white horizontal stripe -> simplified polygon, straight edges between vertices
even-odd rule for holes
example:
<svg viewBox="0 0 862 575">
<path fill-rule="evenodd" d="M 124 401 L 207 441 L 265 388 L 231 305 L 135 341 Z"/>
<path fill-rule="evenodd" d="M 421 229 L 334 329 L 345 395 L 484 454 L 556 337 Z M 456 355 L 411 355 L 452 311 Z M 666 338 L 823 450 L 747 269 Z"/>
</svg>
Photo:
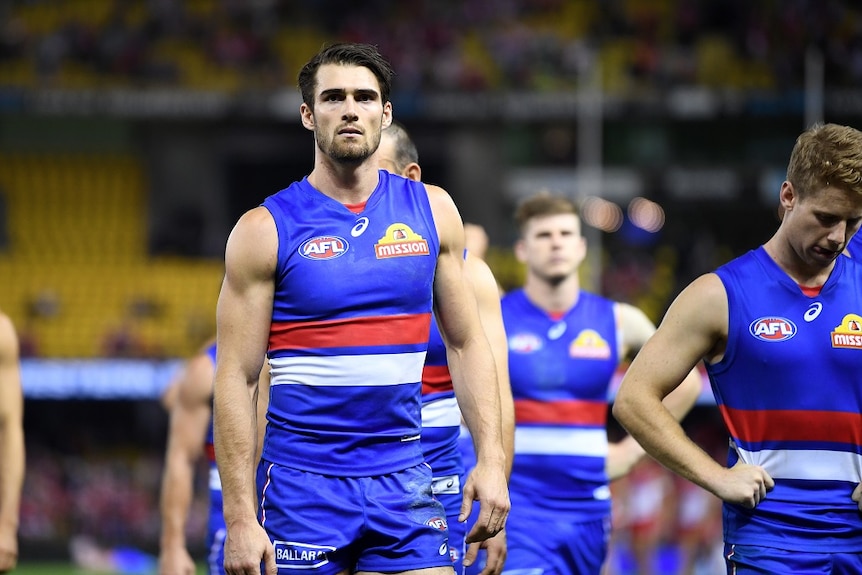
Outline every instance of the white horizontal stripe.
<svg viewBox="0 0 862 575">
<path fill-rule="evenodd" d="M 209 489 L 216 491 L 221 491 L 222 487 L 218 470 L 215 466 L 211 466 L 209 473 Z"/>
<path fill-rule="evenodd" d="M 460 426 L 461 420 L 461 415 L 456 398 L 452 397 L 447 397 L 423 404 L 421 411 L 423 427 L 453 427 Z"/>
<path fill-rule="evenodd" d="M 835 480 L 856 483 L 862 482 L 862 456 L 854 453 L 847 452 L 820 450 L 771 450 L 749 451 L 737 447 L 741 460 L 749 464 L 762 466 L 773 479 L 825 480 Z"/>
<path fill-rule="evenodd" d="M 407 353 L 368 355 L 292 357 L 270 358 L 271 372 L 271 385 L 352 386 L 385 386 L 420 382 L 426 352 L 411 352 Z"/>
<path fill-rule="evenodd" d="M 605 429 L 555 428 L 541 426 L 535 427 L 525 427 L 517 426 L 515 432 L 515 453 L 528 454 L 557 455 L 566 455 L 606 457 L 608 452 L 608 446 L 607 433 Z"/>
</svg>

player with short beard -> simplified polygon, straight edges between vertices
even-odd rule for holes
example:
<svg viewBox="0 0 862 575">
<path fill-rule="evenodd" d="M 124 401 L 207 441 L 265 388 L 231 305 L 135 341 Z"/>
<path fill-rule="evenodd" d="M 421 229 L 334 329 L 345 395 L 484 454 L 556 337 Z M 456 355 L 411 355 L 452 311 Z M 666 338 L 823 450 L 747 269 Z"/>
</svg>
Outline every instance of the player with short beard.
<svg viewBox="0 0 862 575">
<path fill-rule="evenodd" d="M 459 368 L 451 370 L 457 399 L 477 446 L 478 463 L 464 485 L 461 515 L 465 520 L 475 499 L 480 502 L 480 518 L 466 539 L 481 542 L 503 530 L 509 507 L 498 395 L 494 360 L 463 270 L 464 231 L 455 203 L 443 189 L 379 171 L 375 155 L 382 130 L 392 122 L 391 67 L 374 47 L 362 44 L 337 44 L 323 49 L 300 70 L 301 121 L 315 136 L 315 166 L 306 178 L 275 194 L 241 217 L 228 238 L 225 260 L 226 273 L 218 303 L 214 415 L 216 460 L 221 478 L 226 525 L 225 566 L 228 575 L 257 575 L 263 563 L 268 574 L 339 575 L 374 572 L 413 575 L 452 575 L 444 510 L 431 493 L 431 469 L 425 464 L 420 443 L 420 391 L 432 309 Z M 270 394 L 262 456 L 254 486 L 256 410 L 246 387 L 256 385 L 264 355 L 270 364 Z M 425 249 L 393 250 L 405 242 Z"/>
</svg>

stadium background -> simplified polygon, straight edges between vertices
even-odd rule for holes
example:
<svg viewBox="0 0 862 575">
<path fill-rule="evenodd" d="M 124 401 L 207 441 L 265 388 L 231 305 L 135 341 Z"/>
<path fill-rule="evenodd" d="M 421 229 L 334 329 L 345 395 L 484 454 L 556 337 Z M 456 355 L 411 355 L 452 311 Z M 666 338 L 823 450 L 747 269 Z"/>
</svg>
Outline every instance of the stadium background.
<svg viewBox="0 0 862 575">
<path fill-rule="evenodd" d="M 179 363 L 212 334 L 225 238 L 238 215 L 312 169 L 311 135 L 299 125 L 295 79 L 299 66 L 325 42 L 344 40 L 376 43 L 396 68 L 393 97 L 395 117 L 408 128 L 418 145 L 424 178 L 449 190 L 466 220 L 484 225 L 492 241 L 488 259 L 503 287 L 517 286 L 521 272 L 511 256 L 513 208 L 520 197 L 544 188 L 580 201 L 592 252 L 583 273 L 586 287 L 640 306 L 657 322 L 682 284 L 769 238 L 776 225 L 777 194 L 796 134 L 816 120 L 862 125 L 862 7 L 837 0 L 450 0 L 409 2 L 325 0 L 3 0 L 0 4 L 0 308 L 10 314 L 22 339 L 28 459 L 21 528 L 22 562 L 69 557 L 72 538 L 83 536 L 106 548 L 127 545 L 153 553 L 158 543 L 158 484 L 167 423 L 157 398 Z M 189 541 L 202 541 L 206 501 L 196 500 Z M 705 400 L 690 420 L 714 425 L 712 406 Z"/>
</svg>

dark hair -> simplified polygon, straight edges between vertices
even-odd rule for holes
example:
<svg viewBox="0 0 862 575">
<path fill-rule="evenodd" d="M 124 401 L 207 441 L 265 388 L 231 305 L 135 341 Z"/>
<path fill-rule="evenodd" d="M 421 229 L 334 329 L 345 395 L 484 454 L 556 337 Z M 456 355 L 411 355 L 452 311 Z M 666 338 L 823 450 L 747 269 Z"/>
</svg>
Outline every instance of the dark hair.
<svg viewBox="0 0 862 575">
<path fill-rule="evenodd" d="M 393 138 L 395 153 L 395 158 L 392 158 L 399 173 L 403 172 L 406 167 L 411 163 L 419 163 L 419 157 L 417 148 L 404 127 L 394 121 L 382 132 L 386 135 Z"/>
<path fill-rule="evenodd" d="M 834 124 L 816 124 L 799 136 L 791 154 L 787 171 L 787 180 L 792 184 L 800 198 L 828 187 L 832 187 L 862 195 L 862 132 L 851 127 Z"/>
<path fill-rule="evenodd" d="M 554 215 L 571 214 L 579 217 L 578 209 L 575 203 L 566 197 L 558 195 L 554 195 L 547 191 L 541 191 L 532 196 L 528 197 L 519 204 L 515 213 L 515 220 L 520 233 L 523 233 L 526 226 L 529 221 L 534 218 Z"/>
<path fill-rule="evenodd" d="M 310 60 L 303 66 L 298 75 L 298 85 L 302 96 L 303 102 L 313 110 L 314 98 L 317 81 L 316 73 L 321 66 L 327 64 L 352 65 L 368 68 L 378 79 L 382 102 L 388 102 L 390 98 L 392 79 L 394 72 L 390 64 L 379 52 L 375 46 L 369 44 L 347 43 L 337 43 L 323 48 Z"/>
</svg>

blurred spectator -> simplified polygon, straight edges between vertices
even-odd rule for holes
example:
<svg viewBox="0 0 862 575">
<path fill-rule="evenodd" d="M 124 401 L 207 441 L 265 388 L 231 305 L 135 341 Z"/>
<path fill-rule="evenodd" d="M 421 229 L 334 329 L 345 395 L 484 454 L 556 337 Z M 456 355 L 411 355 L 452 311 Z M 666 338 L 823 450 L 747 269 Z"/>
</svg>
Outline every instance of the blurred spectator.
<svg viewBox="0 0 862 575">
<path fill-rule="evenodd" d="M 103 357 L 114 358 L 136 358 L 145 357 L 147 353 L 146 345 L 139 335 L 136 327 L 136 323 L 133 317 L 125 316 L 120 323 L 109 330 L 106 334 L 103 341 L 102 351 Z"/>
<path fill-rule="evenodd" d="M 556 90 L 575 87 L 586 62 L 584 55 L 593 52 L 604 59 L 602 49 L 626 46 L 621 61 L 611 57 L 604 63 L 607 76 L 622 75 L 622 81 L 611 89 L 650 89 L 701 84 L 709 87 L 799 89 L 804 85 L 805 51 L 817 46 L 823 53 L 828 85 L 854 87 L 862 76 L 862 13 L 857 6 L 837 0 L 794 0 L 780 3 L 671 1 L 655 3 L 603 2 L 593 9 L 578 7 L 586 3 L 470 0 L 411 3 L 410 10 L 382 3 L 264 1 L 260 2 L 219 2 L 193 12 L 184 8 L 184 2 L 148 1 L 143 22 L 129 17 L 128 2 L 114 2 L 107 18 L 81 23 L 69 17 L 41 34 L 27 34 L 27 2 L 3 12 L 0 29 L 0 58 L 29 60 L 45 81 L 61 83 L 60 70 L 69 62 L 90 66 L 98 76 L 135 85 L 152 82 L 179 82 L 197 88 L 202 81 L 214 89 L 225 89 L 219 72 L 227 68 L 241 76 L 243 89 L 279 87 L 275 80 L 301 46 L 302 36 L 377 44 L 401 72 L 399 88 L 407 91 L 432 90 L 483 91 L 489 89 L 528 90 Z M 190 49 L 198 65 L 189 68 Z M 297 25 L 306 33 L 296 35 Z M 283 70 L 291 77 L 296 70 Z"/>
</svg>

